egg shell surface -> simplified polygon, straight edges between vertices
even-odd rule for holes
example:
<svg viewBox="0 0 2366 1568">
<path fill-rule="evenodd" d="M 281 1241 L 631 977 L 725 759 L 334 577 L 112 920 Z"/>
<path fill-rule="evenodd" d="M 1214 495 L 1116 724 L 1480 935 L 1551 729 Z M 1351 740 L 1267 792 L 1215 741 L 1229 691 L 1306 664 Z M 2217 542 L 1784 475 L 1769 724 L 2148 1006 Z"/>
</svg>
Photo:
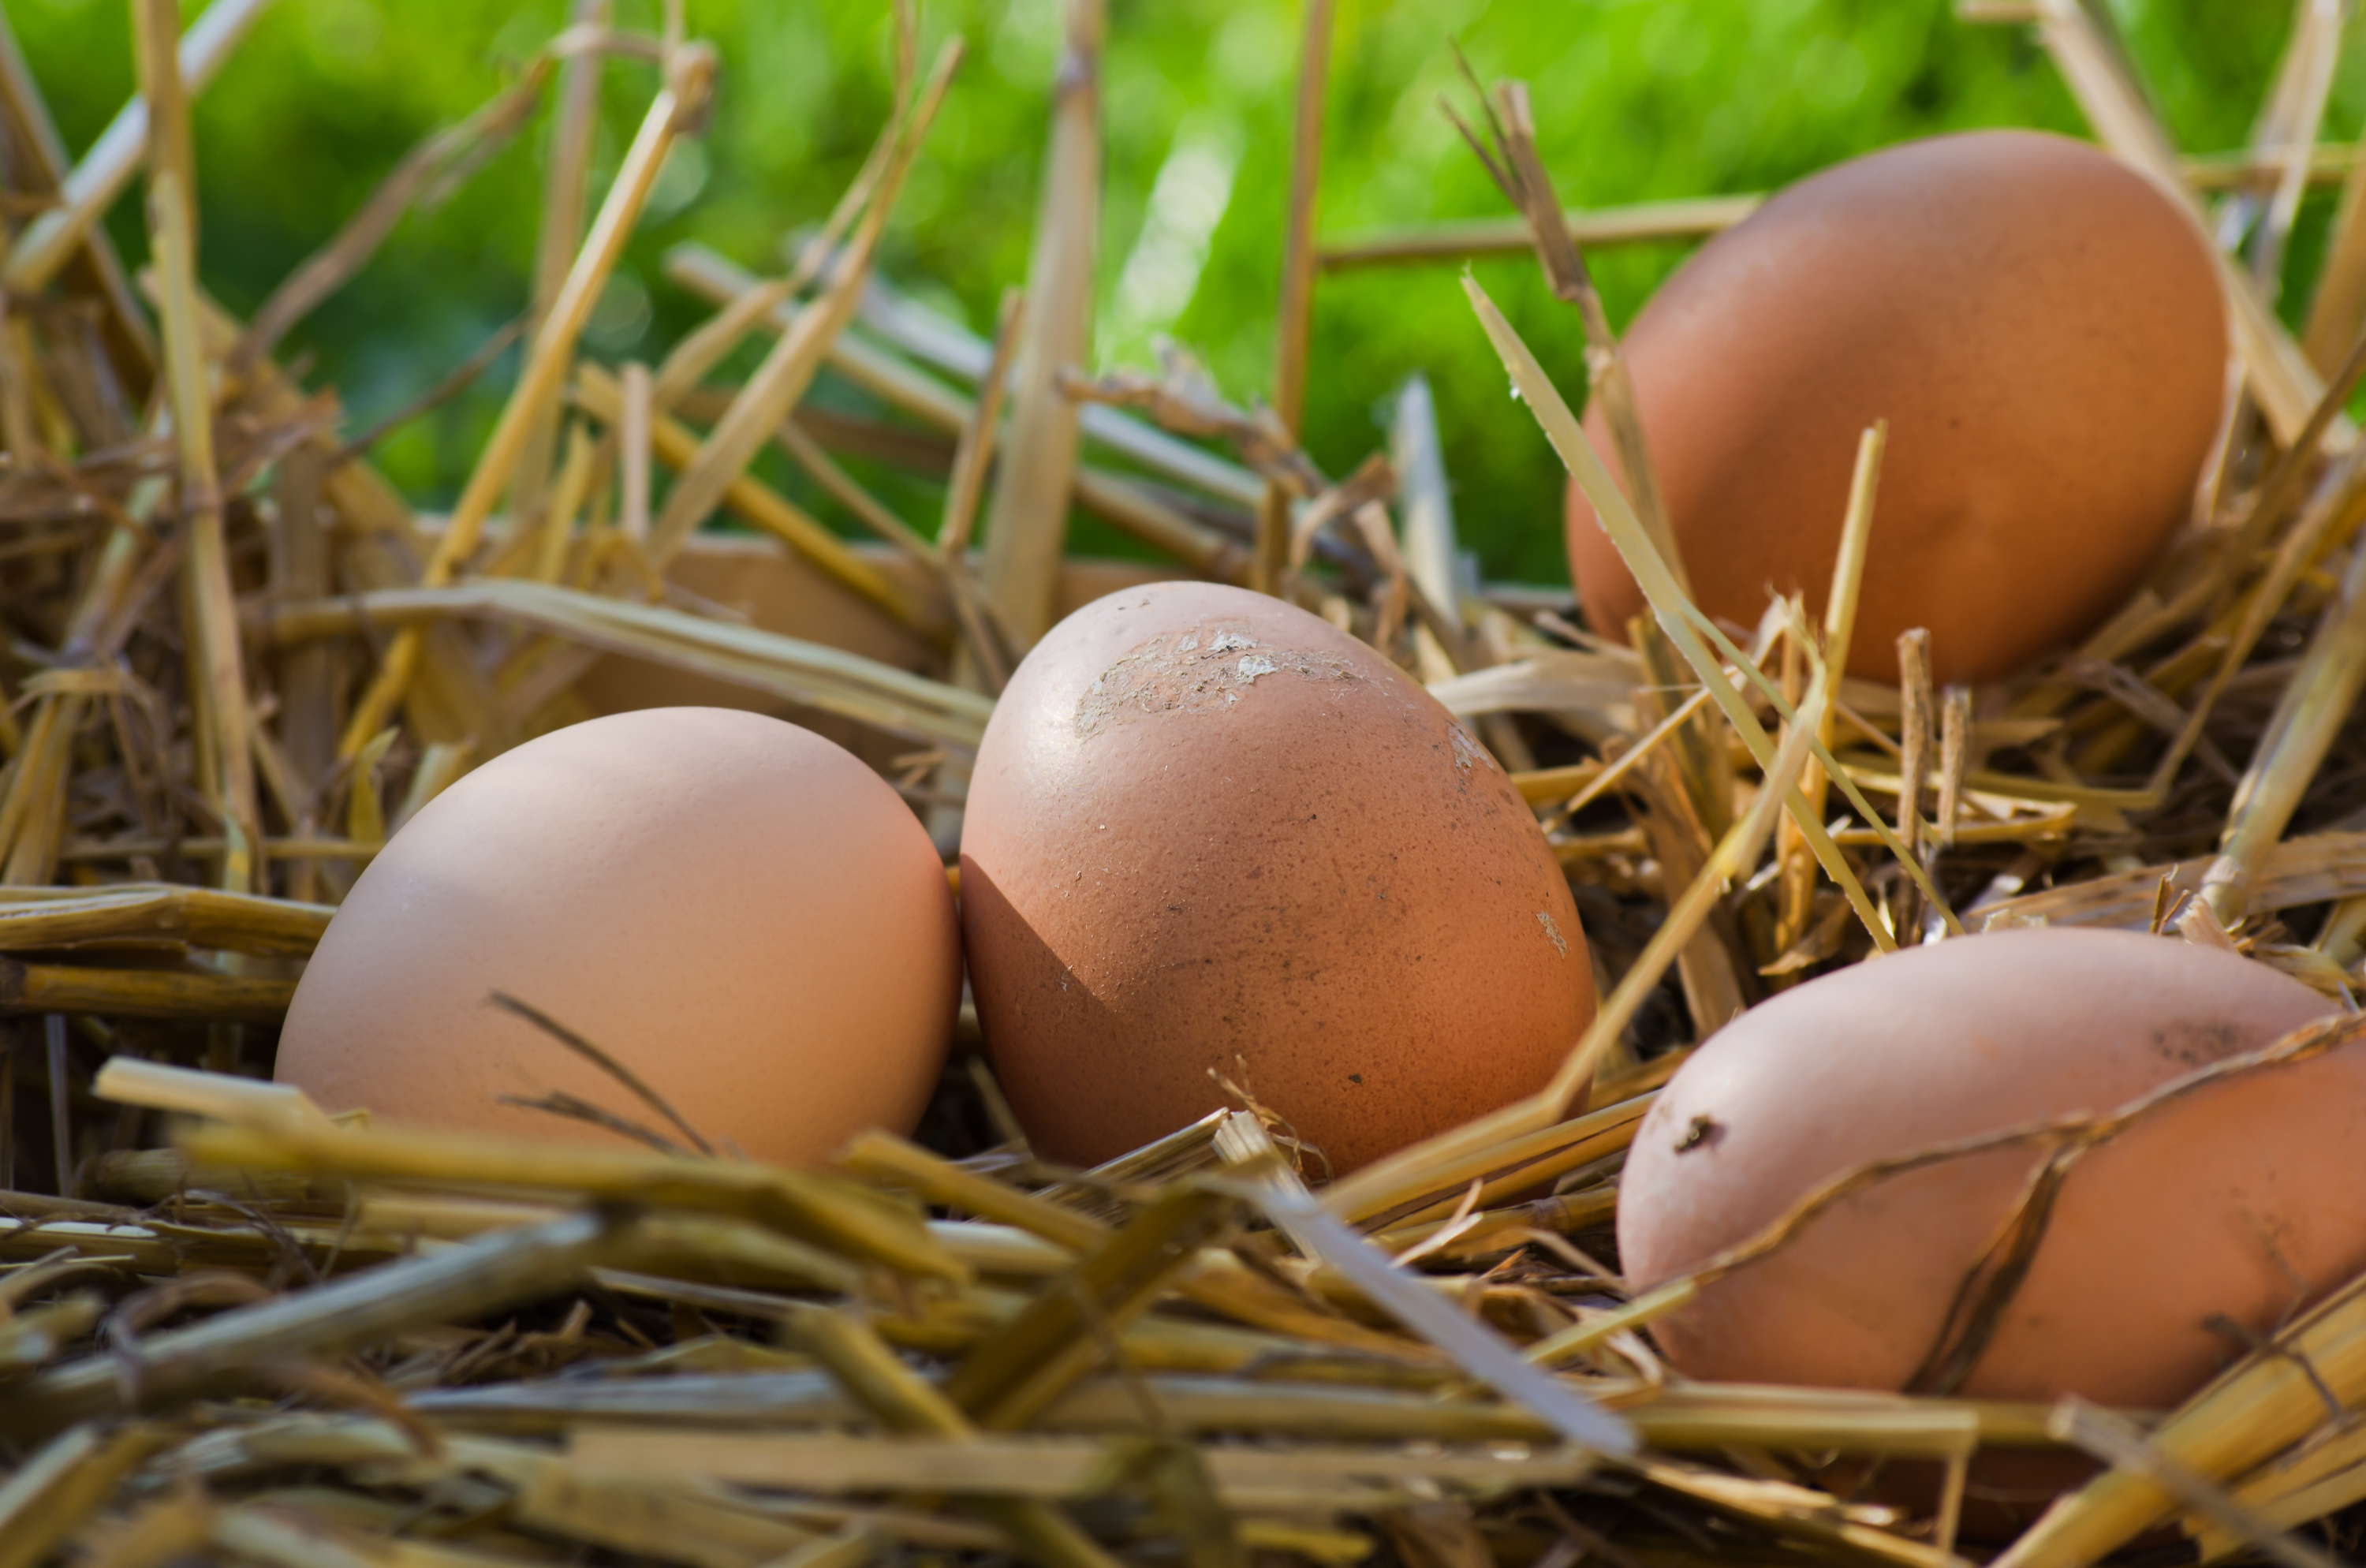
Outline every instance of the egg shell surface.
<svg viewBox="0 0 2366 1568">
<path fill-rule="evenodd" d="M 2079 638 L 2118 608 L 2190 509 L 2221 417 L 2229 347 L 2221 285 L 2197 225 L 2140 175 L 2095 147 L 2048 133 L 1987 130 L 1910 142 L 1842 164 L 1789 187 L 1692 256 L 1656 293 L 1625 333 L 1622 348 L 1678 547 L 1700 607 L 1745 626 L 1759 621 L 1771 590 L 1805 592 L 1819 615 L 1831 582 L 1861 433 L 1879 419 L 1889 422 L 1848 670 L 1893 682 L 1898 633 L 1928 627 L 1936 680 L 1989 681 Z M 1590 625 L 1620 640 L 1644 601 L 1589 504 L 1572 483 L 1566 519 L 1569 558 Z M 1585 423 L 1606 460 L 1614 450 L 1598 400 Z"/>
<path fill-rule="evenodd" d="M 1643 1122 L 1622 1176 L 1617 1225 L 1622 1266 L 1638 1291 L 1651 1289 L 1756 1237 L 1824 1184 L 1869 1164 L 2056 1118 L 2111 1113 L 2201 1068 L 2266 1046 L 2331 1010 L 2325 998 L 2262 964 L 2170 939 L 2111 930 L 2004 931 L 1915 948 L 1827 975 L 1750 1010 L 1684 1062 Z M 2241 1071 L 2179 1091 L 2079 1158 L 2059 1185 L 2029 1270 L 1949 1391 L 1969 1397 L 2047 1401 L 2070 1393 L 2122 1407 L 2172 1408 L 2245 1348 L 2204 1325 L 2215 1314 L 2261 1332 L 2366 1266 L 2366 1191 L 2347 1176 L 2366 1155 L 2366 1049 Z M 1876 1389 L 1928 1388 L 1946 1357 L 1932 1357 L 1958 1292 L 2011 1216 L 2047 1147 L 2029 1142 L 1973 1149 L 1890 1172 L 1820 1212 L 1777 1248 L 1707 1284 L 1693 1305 L 1653 1327 L 1673 1363 L 1695 1378 Z"/>
<path fill-rule="evenodd" d="M 924 829 L 887 783 L 839 746 L 795 726 L 746 711 L 684 707 L 628 712 L 563 728 L 491 760 L 429 802 L 367 867 L 337 913 L 299 983 L 283 1033 L 276 1072 L 332 1111 L 363 1106 L 388 1122 L 625 1147 L 619 1134 L 501 1100 L 567 1093 L 631 1118 L 680 1143 L 680 1134 L 602 1070 L 487 998 L 498 989 L 536 1007 L 625 1063 L 709 1140 L 762 1161 L 813 1165 L 872 1125 L 909 1132 L 932 1091 L 949 1043 L 961 983 L 957 919 L 941 865 Z"/>
<path fill-rule="evenodd" d="M 1568 886 L 1533 815 L 1487 750 L 1424 689 L 1360 641 L 1281 600 L 1216 584 L 1173 583 L 1121 592 L 1086 606 L 1053 628 L 1017 670 L 989 724 L 968 798 L 963 841 L 963 914 L 980 1025 L 1002 1086 L 1038 1151 L 1065 1162 L 1098 1164 L 1232 1104 L 1211 1069 L 1231 1077 L 1342 1172 L 1544 1087 L 1592 1017 L 1590 960 Z"/>
</svg>

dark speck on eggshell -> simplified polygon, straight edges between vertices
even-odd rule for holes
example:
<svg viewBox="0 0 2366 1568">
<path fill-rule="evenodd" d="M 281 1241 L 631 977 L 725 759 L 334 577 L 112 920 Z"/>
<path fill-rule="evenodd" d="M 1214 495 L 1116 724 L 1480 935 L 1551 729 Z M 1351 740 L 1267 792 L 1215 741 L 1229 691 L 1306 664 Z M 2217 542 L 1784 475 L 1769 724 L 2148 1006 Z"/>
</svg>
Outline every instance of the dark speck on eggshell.
<svg viewBox="0 0 2366 1568">
<path fill-rule="evenodd" d="M 1651 1110 L 1621 1176 L 1617 1224 L 1620 1257 L 1632 1287 L 1644 1292 L 1749 1247 L 1816 1191 L 1868 1165 L 2056 1119 L 2111 1114 L 2172 1082 L 2270 1044 L 2332 1010 L 2328 1000 L 2265 964 L 2177 940 L 2120 931 L 2037 928 L 1958 938 L 1880 957 L 1813 980 L 1746 1011 L 1688 1057 Z M 2215 1316 L 2262 1334 L 2366 1268 L 2366 1194 L 2354 1175 L 2366 1138 L 2366 1043 L 2240 1073 L 2183 1091 L 2079 1156 L 2049 1205 L 2034 1256 L 1951 1393 L 2045 1404 L 2067 1394 L 2130 1408 L 2173 1409 L 2220 1368 L 2235 1348 L 2206 1324 Z M 1922 1162 L 1847 1190 L 1781 1242 L 1706 1283 L 1694 1303 L 1651 1328 L 1674 1367 L 1699 1380 L 1901 1390 L 1924 1368 L 1964 1286 L 2046 1157 L 2043 1142 L 2024 1141 Z"/>
</svg>

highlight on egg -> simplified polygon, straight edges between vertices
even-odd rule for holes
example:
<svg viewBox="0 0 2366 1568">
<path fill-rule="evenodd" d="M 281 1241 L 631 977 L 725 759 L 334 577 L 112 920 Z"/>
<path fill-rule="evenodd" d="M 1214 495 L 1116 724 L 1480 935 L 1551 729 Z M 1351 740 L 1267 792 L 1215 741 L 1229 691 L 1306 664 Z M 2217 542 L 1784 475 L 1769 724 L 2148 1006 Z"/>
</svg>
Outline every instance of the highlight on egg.
<svg viewBox="0 0 2366 1568">
<path fill-rule="evenodd" d="M 1571 891 L 1532 812 L 1490 753 L 1430 694 L 1366 644 L 1282 600 L 1220 585 L 1174 582 L 1125 591 L 1087 604 L 1053 629 L 1019 667 L 993 713 L 968 795 L 961 852 L 963 915 L 977 1013 L 992 1065 L 1034 1147 L 1051 1159 L 1093 1165 L 1214 1112 L 1251 1100 L 1310 1150 L 1309 1174 L 1346 1171 L 1541 1089 L 1575 1043 L 1594 1010 L 1591 964 Z"/>
<path fill-rule="evenodd" d="M 398 832 L 354 885 L 299 984 L 281 1039 L 276 1075 L 334 1111 L 361 1107 L 389 1122 L 625 1148 L 634 1140 L 595 1120 L 557 1113 L 573 1101 L 637 1123 L 663 1141 L 793 1165 L 817 1165 L 867 1127 L 910 1132 L 934 1088 L 949 1046 L 962 981 L 956 916 L 941 862 L 923 827 L 890 785 L 844 749 L 793 724 L 739 710 L 681 707 L 633 711 L 563 728 L 491 760 L 434 798 Z M 682 1126 L 520 1014 L 489 1004 L 493 992 L 513 996 L 592 1042 L 656 1091 Z"/>
<path fill-rule="evenodd" d="M 1927 627 L 1934 680 L 1992 681 L 2080 639 L 2120 606 L 2193 508 L 2197 480 L 2222 419 L 2229 347 L 2222 284 L 2196 222 L 2138 173 L 2091 145 L 2037 131 L 1982 130 L 1908 142 L 1841 164 L 1792 186 L 1697 252 L 1662 285 L 1627 330 L 1621 346 L 1673 533 L 1697 604 L 1741 626 L 1757 622 L 1769 592 L 1804 592 L 1819 613 L 1829 592 L 1860 432 L 1883 420 L 1889 425 L 1849 662 L 1851 674 L 1892 682 L 1898 633 Z M 1567 547 L 1572 575 L 1592 628 L 1623 641 L 1643 599 L 1581 491 L 1568 489 Z M 1585 423 L 1597 451 L 1614 450 L 1599 400 Z"/>
</svg>

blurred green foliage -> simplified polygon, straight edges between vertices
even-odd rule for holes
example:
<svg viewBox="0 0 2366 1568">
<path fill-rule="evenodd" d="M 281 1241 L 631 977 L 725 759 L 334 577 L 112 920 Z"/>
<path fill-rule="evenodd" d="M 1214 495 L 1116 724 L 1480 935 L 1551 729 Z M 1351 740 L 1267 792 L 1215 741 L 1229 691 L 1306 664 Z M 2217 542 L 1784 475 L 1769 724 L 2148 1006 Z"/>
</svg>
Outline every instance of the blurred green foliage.
<svg viewBox="0 0 2366 1568">
<path fill-rule="evenodd" d="M 1483 80 L 1516 74 L 1532 84 L 1545 157 L 1566 200 L 1583 205 L 1768 188 L 1866 149 L 1940 130 L 2010 123 L 2082 132 L 2075 105 L 2024 28 L 1966 27 L 1927 0 L 1338 0 L 1319 220 L 1325 235 L 1503 213 L 1504 204 L 1435 106 L 1461 91 L 1448 40 L 1459 41 Z M 1102 355 L 1144 363 L 1159 331 L 1196 348 L 1235 398 L 1267 388 L 1300 7 L 1287 0 L 1111 0 L 1104 102 L 1107 160 L 1098 308 Z M 565 0 L 280 0 L 197 107 L 206 284 L 244 311 L 361 203 L 410 144 L 482 103 L 564 22 Z M 678 153 L 589 340 L 601 355 L 655 357 L 702 313 L 661 277 L 665 247 L 695 236 L 755 268 L 777 268 L 783 236 L 820 220 L 853 173 L 887 109 L 891 27 L 880 0 L 688 0 L 690 29 L 719 46 L 725 68 L 710 134 Z M 1377 414 L 1407 373 L 1425 370 L 1436 390 L 1464 538 L 1491 577 L 1566 581 L 1558 536 L 1559 469 L 1530 420 L 1515 412 L 1448 266 L 1335 274 L 1319 287 L 1307 422 L 1310 450 L 1341 472 L 1383 439 Z M 923 15 L 930 43 L 958 30 L 973 51 L 889 230 L 884 262 L 890 277 L 983 329 L 1004 286 L 1023 276 L 1039 183 L 1061 0 L 933 0 Z M 356 428 L 426 388 L 523 306 L 534 242 L 547 116 L 446 203 L 407 220 L 375 263 L 290 340 L 315 380 L 342 389 Z M 2281 0 L 2113 0 L 2113 11 L 2178 141 L 2190 152 L 2241 146 L 2273 72 L 2291 15 Z M 6 11 L 73 149 L 85 147 L 131 89 L 123 0 L 8 0 Z M 456 492 L 513 371 L 513 355 L 467 397 L 405 428 L 379 449 L 391 474 L 425 504 Z M 1578 325 L 1522 258 L 1482 263 L 1481 276 L 1573 391 L 1581 381 Z M 620 62 L 607 69 L 597 180 L 603 186 L 656 85 L 653 67 Z M 1628 317 L 1683 252 L 1655 245 L 1602 252 L 1594 265 L 1617 321 Z M 2338 78 L 2327 137 L 2352 138 L 2366 112 L 2366 70 L 2352 50 Z M 2293 250 L 2294 295 L 2314 265 L 2330 197 L 2315 196 Z M 136 200 L 111 218 L 127 254 L 143 254 Z M 619 22 L 655 28 L 656 0 L 615 0 Z M 927 491 L 881 479 L 925 526 Z M 1106 532 L 1080 523 L 1079 547 L 1118 547 Z"/>
</svg>

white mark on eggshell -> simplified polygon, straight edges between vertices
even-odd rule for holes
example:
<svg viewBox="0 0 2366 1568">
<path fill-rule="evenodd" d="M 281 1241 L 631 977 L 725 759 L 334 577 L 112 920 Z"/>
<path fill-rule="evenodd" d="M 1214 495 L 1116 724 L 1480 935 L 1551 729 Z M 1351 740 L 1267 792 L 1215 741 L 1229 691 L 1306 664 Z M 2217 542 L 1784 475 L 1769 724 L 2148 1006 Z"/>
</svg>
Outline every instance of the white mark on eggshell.
<svg viewBox="0 0 2366 1568">
<path fill-rule="evenodd" d="M 1343 683 L 1361 681 L 1339 654 L 1277 649 L 1246 654 L 1234 660 L 1222 656 L 1260 645 L 1239 630 L 1204 625 L 1180 633 L 1155 637 L 1121 656 L 1098 676 L 1078 701 L 1073 721 L 1078 737 L 1089 738 L 1130 713 L 1162 715 L 1193 711 L 1226 712 L 1238 705 L 1241 693 L 1264 676 L 1287 673 L 1310 681 Z"/>
<path fill-rule="evenodd" d="M 1569 952 L 1568 944 L 1549 911 L 1537 911 L 1537 918 L 1559 954 L 1566 958 Z"/>
<path fill-rule="evenodd" d="M 1448 733 L 1458 770 L 1467 778 L 1474 763 L 1484 761 L 1492 770 L 1493 766 L 1493 759 L 1459 723 L 1450 723 Z"/>
</svg>

